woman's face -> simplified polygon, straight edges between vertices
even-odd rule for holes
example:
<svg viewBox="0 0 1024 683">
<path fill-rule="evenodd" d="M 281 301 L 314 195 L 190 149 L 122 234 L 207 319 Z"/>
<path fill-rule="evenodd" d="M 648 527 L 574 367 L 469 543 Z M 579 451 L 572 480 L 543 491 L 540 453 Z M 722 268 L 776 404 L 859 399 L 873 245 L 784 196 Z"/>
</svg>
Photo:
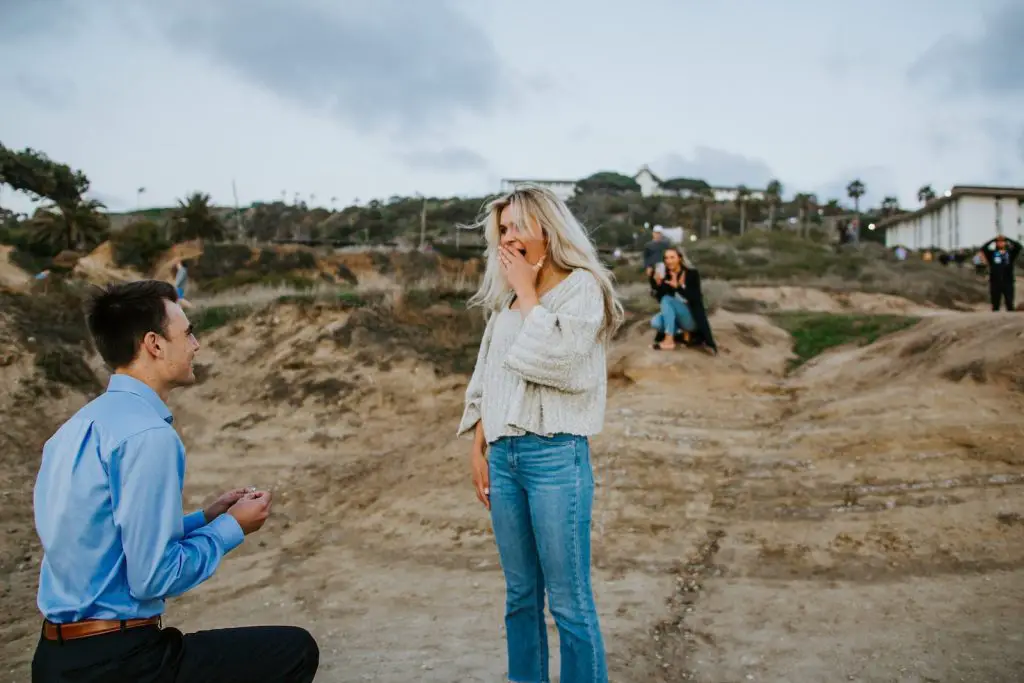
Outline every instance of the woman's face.
<svg viewBox="0 0 1024 683">
<path fill-rule="evenodd" d="M 547 247 L 546 241 L 539 226 L 533 218 L 529 216 L 530 226 L 515 225 L 511 203 L 501 211 L 499 218 L 499 244 L 510 248 L 522 254 L 531 265 L 536 263 L 545 255 Z"/>
<path fill-rule="evenodd" d="M 679 255 L 672 249 L 665 251 L 664 256 L 664 261 L 668 270 L 674 271 L 679 269 L 681 265 Z"/>
</svg>

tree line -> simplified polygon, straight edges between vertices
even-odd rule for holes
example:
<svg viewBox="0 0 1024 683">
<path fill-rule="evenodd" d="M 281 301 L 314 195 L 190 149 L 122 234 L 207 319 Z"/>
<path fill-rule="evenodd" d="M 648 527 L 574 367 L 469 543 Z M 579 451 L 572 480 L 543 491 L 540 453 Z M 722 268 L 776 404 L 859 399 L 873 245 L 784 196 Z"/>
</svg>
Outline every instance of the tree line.
<svg viewBox="0 0 1024 683">
<path fill-rule="evenodd" d="M 91 184 L 85 174 L 30 148 L 15 152 L 0 144 L 0 185 L 22 192 L 42 203 L 32 216 L 19 216 L 0 207 L 0 243 L 14 244 L 23 259 L 37 266 L 65 251 L 86 253 L 109 238 L 120 263 L 145 268 L 173 243 L 194 239 L 213 241 L 302 241 L 368 245 L 428 241 L 436 245 L 480 243 L 482 236 L 457 229 L 475 221 L 487 198 L 427 198 L 393 197 L 335 210 L 309 206 L 297 195 L 293 201 L 258 202 L 239 210 L 214 207 L 207 193 L 193 192 L 169 208 L 134 212 L 114 231 L 104 203 L 86 197 Z M 731 202 L 718 201 L 706 180 L 678 177 L 662 182 L 663 196 L 643 197 L 635 178 L 603 170 L 579 181 L 569 205 L 603 247 L 637 247 L 649 238 L 646 228 L 656 224 L 683 227 L 703 237 L 745 233 L 753 224 L 770 229 L 793 229 L 802 235 L 822 227 L 829 219 L 850 214 L 837 198 L 820 203 L 815 195 L 801 192 L 785 202 L 782 183 L 773 179 L 759 197 L 742 185 Z M 859 178 L 848 185 L 847 194 L 863 224 L 901 211 L 896 197 L 886 197 L 878 207 L 861 212 L 860 201 L 867 188 Z M 924 202 L 936 195 L 927 185 L 918 195 Z"/>
</svg>

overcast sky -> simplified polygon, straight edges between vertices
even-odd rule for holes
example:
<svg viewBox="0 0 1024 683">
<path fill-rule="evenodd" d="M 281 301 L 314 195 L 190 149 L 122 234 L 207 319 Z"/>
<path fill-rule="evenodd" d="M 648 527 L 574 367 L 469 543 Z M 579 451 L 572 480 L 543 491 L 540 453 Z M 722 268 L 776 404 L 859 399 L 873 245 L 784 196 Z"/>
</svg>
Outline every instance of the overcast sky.
<svg viewBox="0 0 1024 683">
<path fill-rule="evenodd" d="M 644 163 L 663 176 L 701 177 L 714 184 L 762 186 L 773 176 L 783 182 L 787 198 L 797 191 L 817 192 L 822 201 L 841 194 L 850 178 L 862 178 L 872 204 L 891 193 L 912 206 L 918 186 L 930 182 L 939 193 L 952 184 L 1024 184 L 1024 0 L 1004 0 L 743 0 L 204 0 L 0 0 L 0 142 L 12 148 L 33 147 L 88 173 L 94 195 L 114 210 L 135 208 L 137 187 L 145 186 L 142 205 L 167 205 L 192 190 L 208 191 L 217 203 L 233 204 L 232 180 L 242 204 L 300 194 L 324 206 L 336 195 L 339 205 L 396 195 L 481 195 L 497 191 L 500 178 L 578 178 L 602 169 L 634 174 Z M 24 210 L 28 203 L 3 190 L 0 202 Z"/>
</svg>

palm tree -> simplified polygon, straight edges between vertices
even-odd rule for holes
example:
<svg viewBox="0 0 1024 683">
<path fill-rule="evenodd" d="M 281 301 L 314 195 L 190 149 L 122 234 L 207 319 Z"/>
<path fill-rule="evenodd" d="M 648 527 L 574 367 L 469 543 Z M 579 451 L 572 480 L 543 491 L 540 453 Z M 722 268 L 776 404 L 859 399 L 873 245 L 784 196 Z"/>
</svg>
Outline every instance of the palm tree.
<svg viewBox="0 0 1024 683">
<path fill-rule="evenodd" d="M 812 205 L 813 195 L 806 193 L 799 193 L 795 196 L 794 201 L 798 210 L 798 230 L 800 235 L 809 234 L 809 227 L 807 224 L 808 215 Z"/>
<path fill-rule="evenodd" d="M 100 211 L 106 206 L 97 200 L 68 200 L 49 204 L 38 209 L 32 219 L 34 229 L 33 242 L 46 245 L 55 251 L 66 249 L 76 251 L 89 251 L 105 240 L 109 230 L 109 219 Z"/>
<path fill-rule="evenodd" d="M 925 185 L 918 189 L 917 197 L 922 204 L 926 204 L 935 198 L 936 194 L 930 185 Z"/>
<path fill-rule="evenodd" d="M 701 209 L 702 219 L 701 237 L 709 237 L 711 232 L 712 218 L 712 213 L 714 205 L 714 194 L 711 188 L 706 187 L 698 190 L 696 196 L 697 202 Z"/>
<path fill-rule="evenodd" d="M 740 233 L 741 237 L 745 233 L 747 201 L 750 193 L 749 189 L 743 185 L 737 187 L 736 203 L 740 211 Z"/>
<path fill-rule="evenodd" d="M 855 213 L 859 215 L 860 212 L 859 205 L 860 198 L 865 194 L 866 188 L 863 182 L 858 179 L 855 179 L 848 184 L 847 189 L 848 196 L 854 201 L 854 207 Z"/>
<path fill-rule="evenodd" d="M 840 204 L 838 199 L 829 199 L 823 208 L 823 215 L 828 216 L 837 216 L 844 212 Z"/>
<path fill-rule="evenodd" d="M 774 229 L 775 225 L 776 215 L 777 210 L 781 203 L 783 187 L 780 181 L 772 179 L 767 185 L 765 192 L 769 207 L 769 225 L 770 229 Z"/>
<path fill-rule="evenodd" d="M 881 203 L 880 209 L 883 216 L 889 216 L 900 212 L 900 208 L 898 198 L 894 196 L 886 196 Z"/>
<path fill-rule="evenodd" d="M 178 205 L 173 214 L 172 221 L 171 237 L 173 241 L 178 242 L 194 239 L 217 241 L 223 240 L 225 236 L 225 231 L 223 223 L 211 210 L 209 193 L 194 192 L 184 200 L 179 200 Z"/>
</svg>

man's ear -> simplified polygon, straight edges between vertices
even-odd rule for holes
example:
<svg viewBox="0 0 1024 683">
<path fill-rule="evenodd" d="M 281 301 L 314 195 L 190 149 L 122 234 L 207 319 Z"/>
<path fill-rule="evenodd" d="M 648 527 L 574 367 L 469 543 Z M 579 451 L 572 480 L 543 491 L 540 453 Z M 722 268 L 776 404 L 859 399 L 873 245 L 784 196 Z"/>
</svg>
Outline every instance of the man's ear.
<svg viewBox="0 0 1024 683">
<path fill-rule="evenodd" d="M 163 350 L 162 346 L 163 342 L 162 338 L 154 332 L 147 332 L 142 341 L 142 351 L 154 358 L 159 358 L 162 354 Z"/>
</svg>

